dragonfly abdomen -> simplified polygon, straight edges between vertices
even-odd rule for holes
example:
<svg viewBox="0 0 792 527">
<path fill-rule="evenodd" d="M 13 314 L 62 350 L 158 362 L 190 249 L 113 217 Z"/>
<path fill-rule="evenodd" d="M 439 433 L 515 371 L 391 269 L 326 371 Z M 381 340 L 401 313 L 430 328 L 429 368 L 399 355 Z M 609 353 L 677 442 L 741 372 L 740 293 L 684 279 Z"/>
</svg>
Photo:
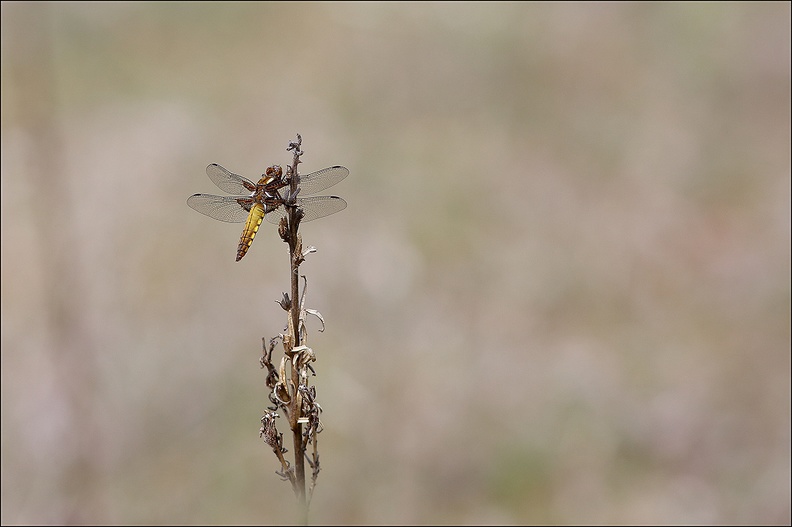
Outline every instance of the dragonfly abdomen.
<svg viewBox="0 0 792 527">
<path fill-rule="evenodd" d="M 262 204 L 258 203 L 254 203 L 251 208 L 246 221 L 244 229 L 239 242 L 236 261 L 240 260 L 244 257 L 251 245 L 264 218 L 265 210 Z"/>
</svg>

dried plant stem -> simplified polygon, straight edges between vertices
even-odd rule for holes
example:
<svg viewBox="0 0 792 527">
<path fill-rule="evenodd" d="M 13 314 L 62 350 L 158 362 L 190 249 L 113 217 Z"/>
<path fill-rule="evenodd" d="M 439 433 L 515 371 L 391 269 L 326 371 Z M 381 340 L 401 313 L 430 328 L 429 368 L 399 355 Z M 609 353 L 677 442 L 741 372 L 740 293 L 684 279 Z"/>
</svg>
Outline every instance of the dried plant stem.
<svg viewBox="0 0 792 527">
<path fill-rule="evenodd" d="M 283 298 L 279 303 L 287 313 L 286 331 L 268 341 L 262 338 L 263 348 L 261 366 L 268 370 L 266 385 L 271 390 L 269 398 L 272 404 L 262 419 L 260 434 L 276 455 L 282 468 L 278 473 L 285 480 L 289 481 L 300 506 L 303 521 L 307 523 L 308 506 L 313 493 L 319 471 L 319 456 L 317 446 L 317 435 L 321 430 L 320 414 L 322 409 L 317 402 L 315 386 L 308 386 L 308 380 L 315 372 L 309 363 L 315 360 L 313 350 L 306 346 L 307 338 L 305 318 L 308 313 L 314 315 L 324 324 L 321 314 L 305 306 L 306 279 L 301 293 L 299 285 L 299 268 L 306 255 L 314 251 L 313 246 L 304 251 L 298 230 L 304 214 L 295 201 L 299 187 L 298 167 L 302 153 L 300 135 L 295 142 L 290 142 L 288 150 L 293 151 L 293 163 L 286 168 L 290 186 L 281 190 L 286 214 L 281 220 L 278 231 L 282 240 L 288 243 L 290 263 L 290 295 L 284 293 Z M 292 434 L 293 460 L 286 460 L 287 451 L 283 446 L 283 434 L 278 432 L 276 425 L 277 412 L 283 412 Z M 279 367 L 273 363 L 272 354 L 278 341 L 282 341 L 284 352 Z M 305 471 L 306 458 L 312 469 L 311 486 L 307 494 Z M 312 449 L 310 456 L 307 451 L 310 442 Z"/>
<path fill-rule="evenodd" d="M 298 231 L 301 216 L 300 209 L 291 205 L 288 209 L 288 240 L 290 257 L 291 303 L 289 313 L 290 319 L 289 330 L 293 347 L 301 347 L 300 323 L 299 266 L 302 261 L 302 252 L 301 241 Z M 301 396 L 297 390 L 292 399 L 292 412 L 290 420 L 290 426 L 292 430 L 295 461 L 294 467 L 296 478 L 296 494 L 301 506 L 305 507 L 305 474 L 302 426 L 299 421 L 301 410 Z M 290 180 L 291 194 L 296 196 L 298 185 L 298 166 L 302 152 L 300 148 L 301 138 L 298 133 L 298 139 L 296 143 L 290 143 L 289 147 L 293 152 L 293 162 L 290 168 L 291 176 Z M 291 371 L 292 383 L 294 387 L 300 387 L 299 370 L 292 360 Z"/>
</svg>

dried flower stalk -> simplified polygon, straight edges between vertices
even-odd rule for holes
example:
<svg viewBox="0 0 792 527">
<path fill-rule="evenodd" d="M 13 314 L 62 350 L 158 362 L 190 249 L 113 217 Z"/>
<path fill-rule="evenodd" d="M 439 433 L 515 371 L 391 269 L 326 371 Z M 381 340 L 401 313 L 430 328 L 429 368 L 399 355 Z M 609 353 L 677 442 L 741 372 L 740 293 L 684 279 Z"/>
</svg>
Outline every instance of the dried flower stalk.
<svg viewBox="0 0 792 527">
<path fill-rule="evenodd" d="M 313 247 L 303 249 L 301 236 L 298 232 L 303 213 L 294 200 L 298 193 L 299 184 L 298 167 L 302 153 L 299 133 L 296 142 L 290 142 L 287 150 L 293 152 L 293 162 L 287 169 L 287 177 L 290 183 L 284 194 L 284 204 L 288 213 L 281 219 L 278 230 L 280 237 L 289 245 L 290 277 L 290 294 L 284 293 L 278 304 L 288 313 L 285 331 L 268 340 L 262 339 L 263 354 L 260 363 L 267 370 L 266 385 L 270 391 L 269 398 L 271 405 L 261 419 L 260 435 L 275 454 L 280 464 L 279 475 L 290 483 L 307 519 L 307 512 L 320 469 L 317 436 L 322 429 L 320 415 L 322 410 L 316 399 L 316 388 L 307 382 L 316 372 L 310 364 L 316 360 L 314 352 L 307 344 L 307 335 L 305 321 L 308 314 L 316 316 L 323 324 L 319 331 L 324 331 L 324 320 L 319 312 L 305 307 L 305 295 L 307 288 L 307 279 L 303 276 L 304 285 L 301 292 L 299 286 L 299 267 L 307 255 L 317 250 Z M 286 419 L 292 436 L 293 457 L 289 461 L 286 456 L 287 452 L 283 445 L 283 434 L 277 431 L 276 419 L 282 415 Z M 283 346 L 284 354 L 277 366 L 273 361 L 273 352 L 278 342 Z M 311 468 L 311 481 L 306 493 L 305 460 Z"/>
</svg>

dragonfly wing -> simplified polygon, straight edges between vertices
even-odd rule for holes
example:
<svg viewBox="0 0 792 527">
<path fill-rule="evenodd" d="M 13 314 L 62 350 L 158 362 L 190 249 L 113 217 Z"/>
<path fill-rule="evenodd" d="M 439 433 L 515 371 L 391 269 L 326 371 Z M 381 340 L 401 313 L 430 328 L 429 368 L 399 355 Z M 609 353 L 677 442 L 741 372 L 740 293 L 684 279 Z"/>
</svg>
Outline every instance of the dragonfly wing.
<svg viewBox="0 0 792 527">
<path fill-rule="evenodd" d="M 301 195 L 309 195 L 319 192 L 336 184 L 345 178 L 349 174 L 349 170 L 342 166 L 333 166 L 309 174 L 300 176 L 300 182 L 299 186 Z"/>
<path fill-rule="evenodd" d="M 230 194 L 245 194 L 254 192 L 257 186 L 248 179 L 236 174 L 232 173 L 220 165 L 214 163 L 207 166 L 206 171 L 208 176 L 215 184 L 220 189 Z"/>
<path fill-rule="evenodd" d="M 198 212 L 220 221 L 236 223 L 242 222 L 246 220 L 251 206 L 253 202 L 251 198 L 240 196 L 219 196 L 204 194 L 196 194 L 188 198 L 187 203 L 190 207 Z"/>
<path fill-rule="evenodd" d="M 304 222 L 315 220 L 338 212 L 346 208 L 347 204 L 345 200 L 337 196 L 313 196 L 315 197 L 297 198 L 296 203 L 304 212 L 304 216 L 301 221 Z M 281 218 L 287 216 L 287 210 L 285 206 L 281 205 L 266 214 L 265 219 L 271 223 L 278 224 Z"/>
</svg>

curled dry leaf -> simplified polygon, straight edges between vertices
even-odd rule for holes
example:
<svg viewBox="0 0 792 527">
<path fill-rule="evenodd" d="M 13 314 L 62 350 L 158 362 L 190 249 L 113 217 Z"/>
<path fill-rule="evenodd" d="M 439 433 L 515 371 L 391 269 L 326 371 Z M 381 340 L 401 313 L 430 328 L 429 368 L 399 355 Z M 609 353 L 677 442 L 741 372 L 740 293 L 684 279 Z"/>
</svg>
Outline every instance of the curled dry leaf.
<svg viewBox="0 0 792 527">
<path fill-rule="evenodd" d="M 282 293 L 282 299 L 279 301 L 275 301 L 286 311 L 288 311 L 291 307 L 291 301 L 287 293 L 283 292 L 285 293 Z"/>
<path fill-rule="evenodd" d="M 274 412 L 268 412 L 261 418 L 262 426 L 260 430 L 260 435 L 271 448 L 275 449 L 279 447 L 278 436 L 278 432 L 275 424 L 275 420 L 278 416 L 278 414 Z"/>
<path fill-rule="evenodd" d="M 322 332 L 323 332 L 325 328 L 325 325 L 324 320 L 321 314 L 318 310 L 310 309 L 304 309 L 305 313 L 310 314 L 316 317 L 321 321 L 322 325 L 322 327 L 317 331 Z"/>
<path fill-rule="evenodd" d="M 315 355 L 312 349 L 307 346 L 302 345 L 294 348 L 293 350 L 295 354 L 294 360 L 295 366 L 299 369 L 301 369 L 309 363 L 315 361 L 316 359 Z"/>
<path fill-rule="evenodd" d="M 287 378 L 286 375 L 286 364 L 288 359 L 284 356 L 281 360 L 279 371 L 279 380 L 274 389 L 275 396 L 282 404 L 288 404 L 291 400 L 291 396 L 285 383 Z"/>
</svg>

